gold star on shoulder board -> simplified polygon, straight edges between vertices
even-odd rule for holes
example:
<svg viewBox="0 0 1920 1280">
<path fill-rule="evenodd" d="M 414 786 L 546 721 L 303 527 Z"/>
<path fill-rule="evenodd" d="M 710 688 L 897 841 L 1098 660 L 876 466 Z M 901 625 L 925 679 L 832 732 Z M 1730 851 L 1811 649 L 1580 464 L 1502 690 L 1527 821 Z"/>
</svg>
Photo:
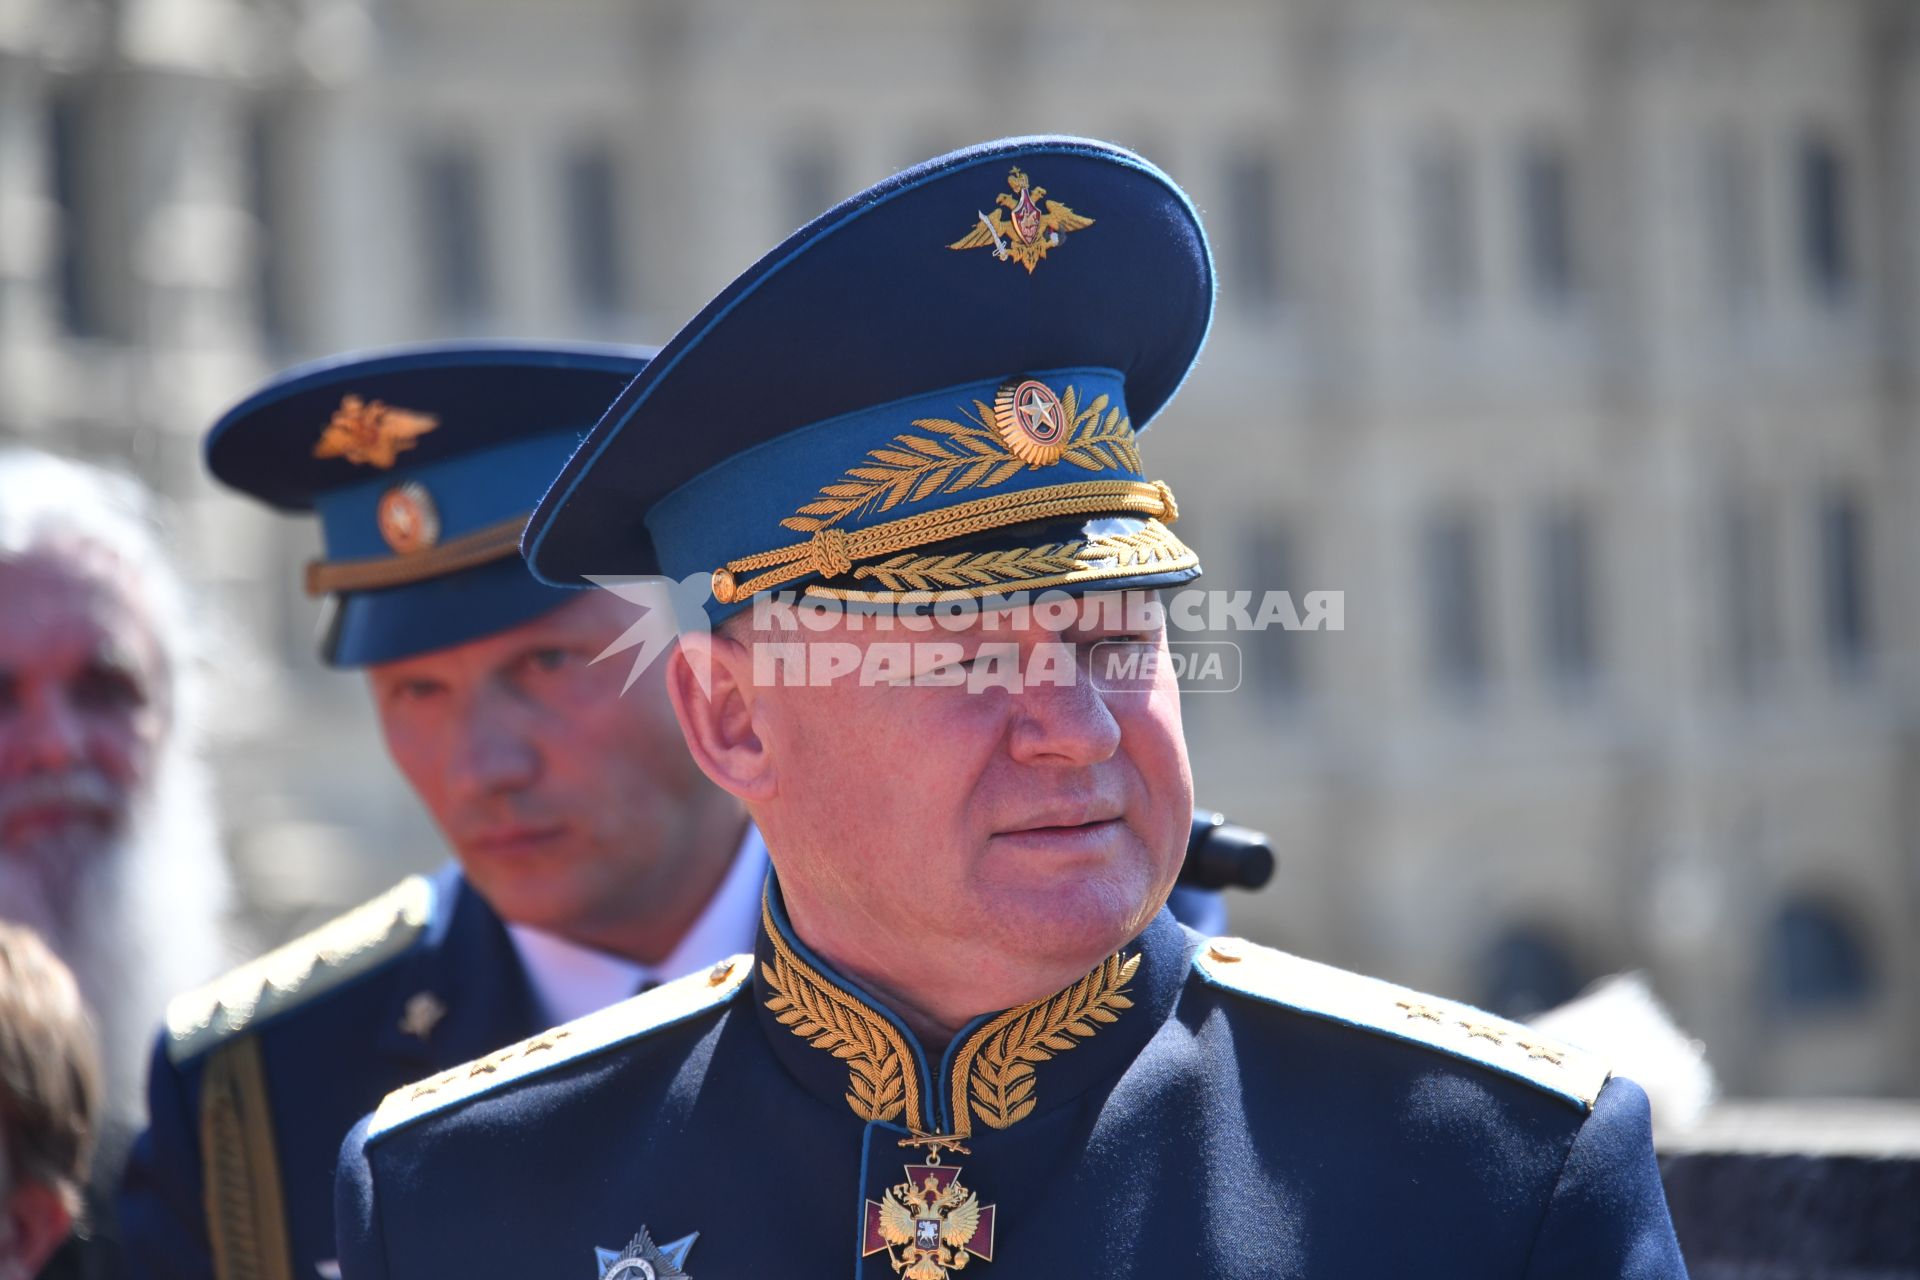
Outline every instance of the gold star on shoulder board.
<svg viewBox="0 0 1920 1280">
<path fill-rule="evenodd" d="M 1516 1040 L 1516 1045 L 1527 1052 L 1530 1059 L 1542 1059 L 1553 1065 L 1562 1065 L 1566 1051 L 1550 1044 L 1520 1040 Z"/>
<path fill-rule="evenodd" d="M 1505 1043 L 1505 1031 L 1497 1025 L 1463 1020 L 1458 1024 L 1467 1031 L 1468 1038 L 1485 1038 L 1500 1046 Z"/>
<path fill-rule="evenodd" d="M 1403 1001 L 1396 1001 L 1396 1006 L 1405 1012 L 1408 1019 L 1422 1019 L 1438 1023 L 1442 1020 L 1442 1011 L 1437 1007 L 1417 1002 Z"/>
</svg>

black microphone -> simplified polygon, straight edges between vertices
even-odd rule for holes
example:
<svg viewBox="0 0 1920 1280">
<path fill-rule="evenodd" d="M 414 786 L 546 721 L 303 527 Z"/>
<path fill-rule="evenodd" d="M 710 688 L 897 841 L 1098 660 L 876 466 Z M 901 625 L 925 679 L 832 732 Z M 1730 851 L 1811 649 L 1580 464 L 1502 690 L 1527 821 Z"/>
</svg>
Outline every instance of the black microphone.
<svg viewBox="0 0 1920 1280">
<path fill-rule="evenodd" d="M 1184 861 L 1178 877 L 1179 884 L 1210 890 L 1233 888 L 1255 890 L 1264 886 L 1274 874 L 1276 860 L 1267 835 L 1229 822 L 1223 813 L 1197 808 L 1194 813 Z"/>
</svg>

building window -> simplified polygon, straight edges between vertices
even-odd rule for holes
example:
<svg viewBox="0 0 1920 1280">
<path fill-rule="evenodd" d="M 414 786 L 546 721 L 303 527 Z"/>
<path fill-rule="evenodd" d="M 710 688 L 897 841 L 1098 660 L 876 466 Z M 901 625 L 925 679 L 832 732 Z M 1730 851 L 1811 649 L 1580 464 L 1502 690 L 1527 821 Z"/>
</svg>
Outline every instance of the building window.
<svg viewBox="0 0 1920 1280">
<path fill-rule="evenodd" d="M 1819 302 L 1834 303 L 1844 300 L 1852 285 L 1852 267 L 1848 234 L 1848 195 L 1844 162 L 1838 150 L 1825 139 L 1809 138 L 1802 143 L 1799 159 L 1801 257 L 1808 290 Z"/>
<path fill-rule="evenodd" d="M 1484 1008 L 1508 1018 L 1528 1018 L 1567 1002 L 1578 996 L 1585 983 L 1569 949 L 1549 931 L 1533 925 L 1516 925 L 1505 930 L 1488 948 L 1483 957 L 1480 1000 Z"/>
<path fill-rule="evenodd" d="M 1720 531 L 1724 569 L 1724 621 L 1728 675 L 1733 690 L 1744 697 L 1753 697 L 1781 659 L 1778 538 L 1772 505 L 1755 495 L 1730 495 L 1724 500 Z"/>
<path fill-rule="evenodd" d="M 279 144 L 280 122 L 272 111 L 261 109 L 249 117 L 245 137 L 246 159 L 245 195 L 254 226 L 255 240 L 252 257 L 252 295 L 255 318 L 266 346 L 283 350 L 292 341 L 291 294 L 287 277 L 289 257 L 284 240 L 289 230 L 281 167 L 277 160 L 284 150 Z"/>
<path fill-rule="evenodd" d="M 1536 302 L 1548 309 L 1563 307 L 1569 300 L 1575 287 L 1574 233 L 1569 159 L 1559 147 L 1536 142 L 1525 149 L 1520 157 L 1519 184 L 1527 287 Z"/>
<path fill-rule="evenodd" d="M 1836 675 L 1850 677 L 1862 674 L 1870 666 L 1872 648 L 1867 517 L 1859 498 L 1849 493 L 1836 493 L 1824 498 L 1820 510 L 1820 554 L 1824 631 L 1829 662 Z"/>
<path fill-rule="evenodd" d="M 812 138 L 797 144 L 788 151 L 780 166 L 783 209 L 787 231 L 797 230 L 836 204 L 839 196 L 838 168 L 831 148 L 824 138 Z"/>
<path fill-rule="evenodd" d="M 1552 684 L 1563 693 L 1578 694 L 1590 691 L 1597 671 L 1597 623 L 1595 558 L 1589 519 L 1581 509 L 1547 511 L 1539 520 L 1536 541 L 1536 591 L 1540 640 L 1545 669 Z"/>
<path fill-rule="evenodd" d="M 1424 531 L 1423 564 L 1427 603 L 1430 664 L 1435 681 L 1441 688 L 1458 693 L 1474 693 L 1484 686 L 1488 669 L 1482 555 L 1478 525 L 1468 513 L 1455 511 L 1435 515 Z"/>
<path fill-rule="evenodd" d="M 1729 317 L 1755 311 L 1762 297 L 1763 261 L 1756 158 L 1746 140 L 1729 129 L 1714 135 L 1707 144 L 1704 177 L 1705 232 L 1714 291 Z"/>
<path fill-rule="evenodd" d="M 1878 983 L 1868 947 L 1850 918 L 1831 903 L 1799 895 L 1784 903 L 1769 926 L 1763 966 L 1764 1006 L 1775 1014 L 1800 1015 L 1847 1011 L 1869 1003 Z"/>
<path fill-rule="evenodd" d="M 604 323 L 618 320 L 625 312 L 627 295 L 624 256 L 621 251 L 619 173 L 613 152 L 604 145 L 588 144 L 577 148 L 565 159 L 564 183 L 568 265 L 574 296 L 581 311 L 594 321 Z"/>
<path fill-rule="evenodd" d="M 1281 301 L 1285 290 L 1279 172 L 1274 159 L 1263 149 L 1250 148 L 1228 160 L 1225 177 L 1226 202 L 1222 269 L 1223 291 L 1243 309 L 1256 312 L 1273 310 Z"/>
<path fill-rule="evenodd" d="M 94 223 L 97 210 L 90 197 L 92 185 L 87 162 L 88 129 L 84 104 L 75 92 L 55 94 L 48 103 L 47 130 L 50 196 L 59 210 L 60 237 L 54 282 L 62 326 L 75 337 L 99 337 L 105 329 L 94 265 L 99 260 L 91 247 L 96 234 Z"/>
<path fill-rule="evenodd" d="M 1245 680 L 1256 688 L 1260 696 L 1275 703 L 1296 701 L 1304 692 L 1305 680 L 1302 644 L 1306 635 L 1280 626 L 1268 626 L 1245 637 Z M 1304 611 L 1306 586 L 1301 571 L 1298 541 L 1289 525 L 1269 522 L 1253 529 L 1246 542 L 1250 581 L 1290 593 L 1296 614 Z M 1260 596 L 1256 591 L 1253 604 L 1258 608 Z"/>
<path fill-rule="evenodd" d="M 486 222 L 482 173 L 477 155 L 468 147 L 444 144 L 423 151 L 417 169 L 420 197 L 423 282 L 427 305 L 438 322 L 454 326 L 470 326 L 485 322 L 493 301 L 486 246 Z"/>
<path fill-rule="evenodd" d="M 1414 215 L 1413 242 L 1415 247 L 1418 296 L 1432 312 L 1454 314 L 1468 306 L 1477 288 L 1476 223 L 1469 152 L 1463 143 L 1451 137 L 1429 138 L 1415 153 L 1413 169 Z"/>
</svg>

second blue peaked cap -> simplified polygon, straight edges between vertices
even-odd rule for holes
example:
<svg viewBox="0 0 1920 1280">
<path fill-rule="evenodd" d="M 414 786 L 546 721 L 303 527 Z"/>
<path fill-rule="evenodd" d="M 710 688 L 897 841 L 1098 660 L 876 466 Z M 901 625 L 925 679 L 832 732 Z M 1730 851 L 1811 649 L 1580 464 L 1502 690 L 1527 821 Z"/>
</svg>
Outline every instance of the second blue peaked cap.
<svg viewBox="0 0 1920 1280">
<path fill-rule="evenodd" d="M 560 585 L 599 575 L 710 575 L 715 621 L 775 589 L 864 601 L 1168 585 L 1197 575 L 1198 559 L 1169 529 L 1177 514 L 1171 491 L 1145 473 L 1136 438 L 1179 388 L 1203 345 L 1213 309 L 1214 273 L 1198 214 L 1172 180 L 1139 156 L 1100 141 L 1035 136 L 989 143 L 927 162 L 852 197 L 795 233 L 710 302 L 624 391 L 571 459 L 529 523 L 523 550 L 536 575 Z"/>
<path fill-rule="evenodd" d="M 421 346 L 330 358 L 282 373 L 225 414 L 210 431 L 205 446 L 209 469 L 224 483 L 280 510 L 316 514 L 326 552 L 306 572 L 308 594 L 327 597 L 329 609 L 321 646 L 324 660 L 343 668 L 376 664 L 463 644 L 529 621 L 575 596 L 535 578 L 518 555 L 521 529 L 552 477 L 619 391 L 644 367 L 652 349 L 632 347 L 464 343 Z"/>
</svg>

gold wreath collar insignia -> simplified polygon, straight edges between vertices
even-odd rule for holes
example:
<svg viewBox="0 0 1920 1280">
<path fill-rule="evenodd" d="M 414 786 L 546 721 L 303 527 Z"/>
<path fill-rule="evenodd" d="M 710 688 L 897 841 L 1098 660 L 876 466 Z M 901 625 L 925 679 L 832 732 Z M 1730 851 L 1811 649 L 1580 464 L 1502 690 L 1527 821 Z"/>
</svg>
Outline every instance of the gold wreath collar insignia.
<svg viewBox="0 0 1920 1280">
<path fill-rule="evenodd" d="M 1116 952 L 1068 988 L 989 1018 L 949 1050 L 945 1079 L 929 1079 L 928 1059 L 903 1026 L 809 956 L 790 936 L 771 881 L 762 907 L 765 941 L 760 972 L 765 1008 L 776 1024 L 844 1069 L 844 1102 L 856 1119 L 902 1126 L 912 1135 L 964 1152 L 963 1141 L 983 1130 L 1005 1130 L 1028 1118 L 1044 1098 L 1046 1065 L 1088 1043 L 1119 1022 L 1135 1004 L 1130 991 L 1142 962 L 1142 952 Z"/>
</svg>

